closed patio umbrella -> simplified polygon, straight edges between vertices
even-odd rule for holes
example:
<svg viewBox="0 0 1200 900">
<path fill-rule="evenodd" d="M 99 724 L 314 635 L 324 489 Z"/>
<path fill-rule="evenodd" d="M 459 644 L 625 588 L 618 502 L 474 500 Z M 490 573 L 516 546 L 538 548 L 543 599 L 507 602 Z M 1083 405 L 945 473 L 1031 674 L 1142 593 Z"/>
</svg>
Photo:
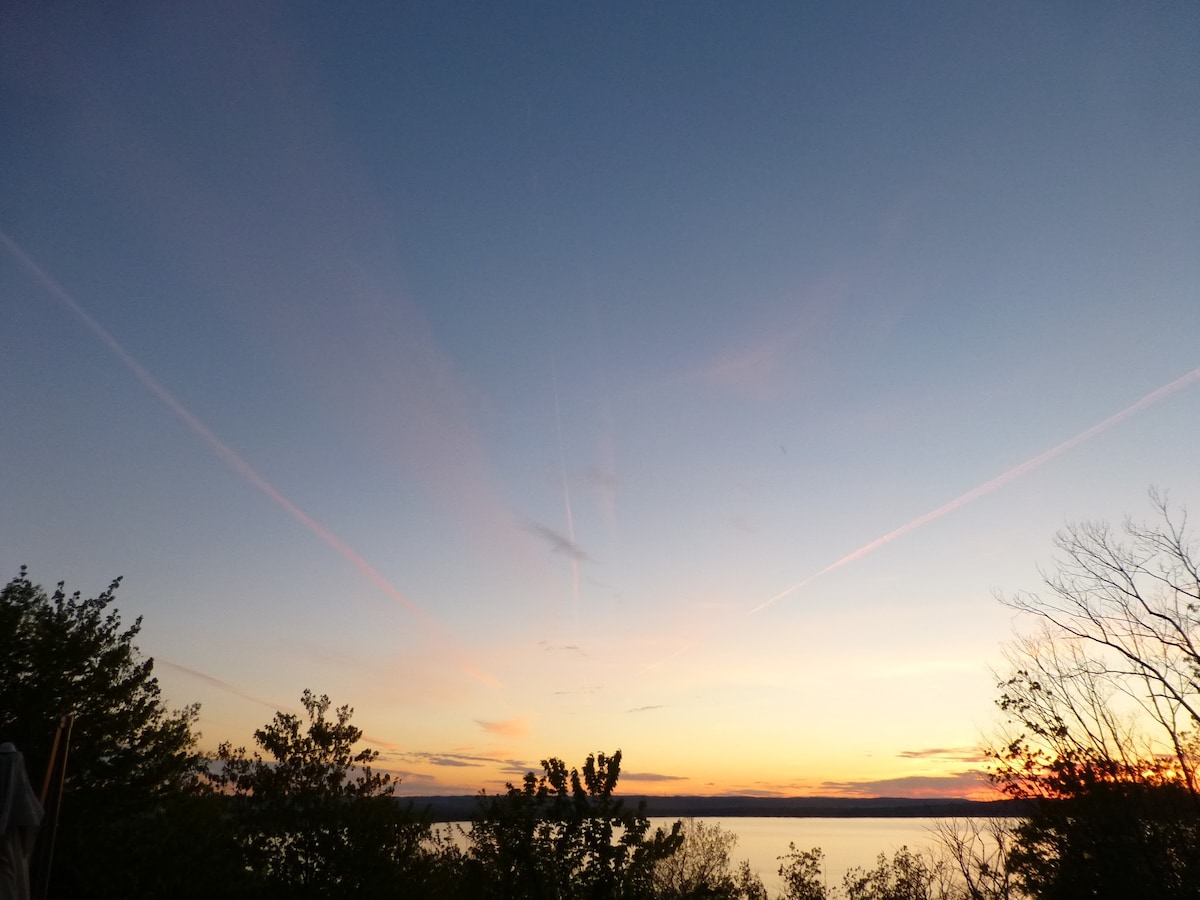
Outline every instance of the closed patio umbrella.
<svg viewBox="0 0 1200 900">
<path fill-rule="evenodd" d="M 30 900 L 29 862 L 32 855 L 37 830 L 43 818 L 43 808 L 28 779 L 23 757 L 13 744 L 7 742 L 0 745 L 0 900 Z"/>
</svg>

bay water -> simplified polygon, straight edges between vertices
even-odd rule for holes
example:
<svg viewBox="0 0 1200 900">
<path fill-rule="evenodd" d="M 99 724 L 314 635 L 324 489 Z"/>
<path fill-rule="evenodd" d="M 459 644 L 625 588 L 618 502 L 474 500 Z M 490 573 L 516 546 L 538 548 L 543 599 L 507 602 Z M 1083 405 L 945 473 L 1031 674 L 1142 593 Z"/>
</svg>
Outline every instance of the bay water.
<svg viewBox="0 0 1200 900">
<path fill-rule="evenodd" d="M 831 887 L 840 886 L 845 872 L 853 867 L 872 868 L 881 852 L 891 857 L 901 846 L 913 851 L 927 851 L 935 847 L 937 842 L 932 830 L 936 818 L 696 817 L 700 821 L 736 835 L 738 840 L 730 855 L 734 869 L 745 859 L 762 880 L 772 898 L 780 894 L 782 882 L 778 874 L 780 857 L 788 853 L 790 842 L 803 852 L 819 847 L 823 850 L 826 882 Z M 469 822 L 438 825 L 458 841 L 463 833 L 457 829 L 469 829 Z M 669 829 L 676 817 L 651 817 L 651 833 L 658 827 Z"/>
<path fill-rule="evenodd" d="M 772 897 L 779 896 L 782 884 L 778 871 L 781 857 L 787 853 L 790 841 L 802 852 L 819 846 L 824 854 L 826 883 L 831 887 L 841 885 L 844 873 L 853 867 L 872 868 L 881 852 L 891 855 L 905 845 L 912 851 L 929 851 L 938 843 L 932 831 L 935 818 L 879 818 L 751 817 L 705 818 L 701 821 L 737 835 L 738 841 L 731 853 L 731 860 L 735 867 L 744 859 L 748 861 L 752 870 L 757 872 Z M 652 827 L 668 828 L 676 819 L 651 817 Z"/>
</svg>

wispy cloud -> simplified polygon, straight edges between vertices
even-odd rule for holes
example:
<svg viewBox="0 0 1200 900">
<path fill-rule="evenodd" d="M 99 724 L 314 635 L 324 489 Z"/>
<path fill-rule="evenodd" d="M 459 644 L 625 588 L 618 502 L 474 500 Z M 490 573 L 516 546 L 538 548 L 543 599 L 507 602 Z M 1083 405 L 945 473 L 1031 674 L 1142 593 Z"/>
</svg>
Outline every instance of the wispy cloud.
<svg viewBox="0 0 1200 900">
<path fill-rule="evenodd" d="M 530 522 L 526 525 L 530 532 L 543 538 L 553 552 L 560 553 L 578 562 L 592 562 L 592 558 L 571 539 L 549 527 L 535 522 Z"/>
<path fill-rule="evenodd" d="M 819 336 L 824 333 L 847 290 L 846 278 L 835 274 L 820 283 L 803 287 L 788 305 L 792 312 L 788 320 L 774 322 L 755 339 L 744 340 L 712 358 L 685 378 L 750 398 L 765 398 L 776 394 L 819 357 Z"/>
<path fill-rule="evenodd" d="M 437 777 L 428 773 L 417 772 L 400 769 L 386 768 L 380 767 L 380 772 L 392 775 L 394 779 L 399 781 L 399 792 L 400 796 L 407 794 L 421 794 L 430 793 L 441 785 Z"/>
<path fill-rule="evenodd" d="M 897 756 L 906 759 L 933 759 L 976 764 L 984 762 L 986 758 L 978 748 L 966 747 L 956 748 L 930 748 L 914 750 L 903 750 Z"/>
<path fill-rule="evenodd" d="M 618 489 L 620 482 L 616 474 L 596 466 L 590 466 L 581 473 L 580 480 L 586 485 L 593 488 L 609 492 L 614 492 Z"/>
<path fill-rule="evenodd" d="M 420 758 L 426 763 L 437 766 L 452 767 L 481 767 L 485 762 L 465 759 L 461 757 L 449 756 L 442 756 L 431 754 L 420 754 Z M 414 754 L 406 754 L 406 758 L 413 758 Z"/>
<path fill-rule="evenodd" d="M 580 646 L 575 644 L 553 644 L 546 640 L 542 640 L 537 643 L 545 652 L 565 652 L 576 653 L 586 655 Z"/>
<path fill-rule="evenodd" d="M 790 796 L 787 792 L 778 790 L 764 789 L 737 789 L 736 794 L 744 796 L 753 797 L 772 798 Z M 715 786 L 715 782 L 709 784 Z"/>
<path fill-rule="evenodd" d="M 655 782 L 663 782 L 684 781 L 688 780 L 686 777 L 660 774 L 656 773 L 628 773 L 622 772 L 620 776 L 622 781 Z"/>
<path fill-rule="evenodd" d="M 499 771 L 504 774 L 522 777 L 531 771 L 536 773 L 540 771 L 540 766 L 534 766 L 527 763 L 513 761 L 500 767 Z"/>
<path fill-rule="evenodd" d="M 736 530 L 748 535 L 755 536 L 758 534 L 758 528 L 746 517 L 742 515 L 738 515 L 733 517 L 730 521 L 731 526 Z"/>
<path fill-rule="evenodd" d="M 502 766 L 508 768 L 519 768 L 524 771 L 528 764 L 522 761 L 491 756 L 463 753 L 451 751 L 405 751 L 394 754 L 392 758 L 438 766 L 456 768 L 469 767 Z"/>
<path fill-rule="evenodd" d="M 701 376 L 704 380 L 721 387 L 761 394 L 778 381 L 779 374 L 791 355 L 793 337 L 789 336 L 771 336 L 766 340 L 753 346 L 743 347 L 716 358 L 702 370 Z"/>
<path fill-rule="evenodd" d="M 511 738 L 522 737 L 528 733 L 529 727 L 528 719 L 519 717 L 499 721 L 475 720 L 478 725 L 490 734 Z"/>
<path fill-rule="evenodd" d="M 630 713 L 636 713 L 665 708 L 660 704 L 658 705 L 649 705 L 633 708 L 627 711 Z"/>
<path fill-rule="evenodd" d="M 984 772 L 972 769 L 941 776 L 910 776 L 893 778 L 855 781 L 826 781 L 821 783 L 820 790 L 824 794 L 866 797 L 966 798 L 991 796 L 994 792 Z"/>
</svg>

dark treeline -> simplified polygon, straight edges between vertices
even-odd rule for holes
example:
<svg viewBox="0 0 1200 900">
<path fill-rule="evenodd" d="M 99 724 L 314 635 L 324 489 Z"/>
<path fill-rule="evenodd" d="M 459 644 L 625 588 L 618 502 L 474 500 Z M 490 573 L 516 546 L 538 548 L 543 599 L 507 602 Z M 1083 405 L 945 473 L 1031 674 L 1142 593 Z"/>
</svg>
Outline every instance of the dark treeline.
<svg viewBox="0 0 1200 900">
<path fill-rule="evenodd" d="M 829 818 L 1017 818 L 1026 816 L 1033 808 L 1028 801 L 1018 799 L 980 800 L 949 798 L 919 798 L 765 797 L 732 795 L 722 796 L 639 796 L 629 798 L 643 804 L 650 817 L 708 818 L 757 817 Z M 477 797 L 462 795 L 408 796 L 414 807 L 423 811 L 435 822 L 469 821 L 476 811 Z"/>
<path fill-rule="evenodd" d="M 0 742 L 22 750 L 32 792 L 42 793 L 47 813 L 28 858 L 32 806 L 19 804 L 17 755 L 0 746 L 0 896 L 22 897 L 19 870 L 29 861 L 35 898 L 512 898 L 714 898 L 767 900 L 760 876 L 732 858 L 737 836 L 694 818 L 652 830 L 648 816 L 780 815 L 898 814 L 970 816 L 938 819 L 938 851 L 926 855 L 902 849 L 830 882 L 820 849 L 792 849 L 778 860 L 784 900 L 986 900 L 1104 898 L 1200 898 L 1200 799 L 1196 771 L 1200 742 L 1200 570 L 1185 524 L 1155 495 L 1159 521 L 1149 526 L 1127 521 L 1120 533 L 1098 523 L 1071 527 L 1058 536 L 1058 566 L 1046 579 L 1047 594 L 1000 598 L 1039 625 L 1009 646 L 1011 670 L 998 684 L 1005 729 L 988 749 L 991 779 L 1011 805 L 986 807 L 1002 816 L 983 817 L 979 806 L 938 801 L 720 798 L 621 799 L 617 794 L 622 752 L 592 754 L 576 769 L 553 757 L 501 794 L 481 793 L 447 817 L 471 822 L 457 832 L 436 824 L 438 804 L 397 799 L 390 776 L 371 770 L 378 753 L 362 747 L 350 708 L 305 690 L 302 715 L 280 713 L 254 733 L 251 751 L 224 743 L 211 758 L 197 752 L 196 706 L 170 712 L 162 701 L 151 663 L 136 650 L 140 619 L 125 627 L 113 605 L 119 580 L 93 599 L 37 587 L 23 570 L 0 591 Z"/>
</svg>

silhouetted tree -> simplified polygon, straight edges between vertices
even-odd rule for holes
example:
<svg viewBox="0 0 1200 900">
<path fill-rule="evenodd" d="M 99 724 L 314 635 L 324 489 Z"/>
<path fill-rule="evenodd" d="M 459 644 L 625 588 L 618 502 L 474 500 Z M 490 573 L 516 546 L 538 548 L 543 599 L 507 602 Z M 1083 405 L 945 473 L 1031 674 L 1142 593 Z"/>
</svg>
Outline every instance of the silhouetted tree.
<svg viewBox="0 0 1200 900">
<path fill-rule="evenodd" d="M 824 853 L 818 846 L 806 851 L 799 851 L 794 843 L 789 842 L 789 853 L 779 857 L 781 863 L 778 873 L 782 880 L 784 889 L 783 900 L 826 900 L 827 892 L 824 868 Z"/>
<path fill-rule="evenodd" d="M 960 888 L 957 894 L 966 900 L 1025 900 L 1029 896 L 1018 883 L 1011 861 L 1016 836 L 1017 820 L 997 818 L 936 819 L 931 829 L 941 852 L 940 860 L 944 869 L 954 873 Z"/>
<path fill-rule="evenodd" d="M 719 825 L 690 818 L 683 821 L 681 830 L 682 842 L 672 854 L 658 861 L 654 873 L 655 896 L 664 900 L 678 900 L 708 898 L 715 900 L 766 900 L 766 891 L 760 878 L 750 870 L 749 863 L 744 861 L 734 871 L 730 855 L 738 840 L 736 833 L 725 830 Z"/>
<path fill-rule="evenodd" d="M 244 748 L 220 745 L 216 781 L 235 796 L 238 842 L 259 896 L 302 897 L 357 897 L 423 896 L 427 891 L 435 861 L 424 845 L 431 829 L 394 799 L 390 777 L 372 771 L 370 765 L 379 756 L 376 750 L 355 748 L 363 733 L 350 723 L 352 709 L 342 705 L 329 717 L 330 699 L 305 690 L 301 699 L 307 719 L 279 711 L 271 722 L 254 733 L 260 751 L 248 758 Z"/>
<path fill-rule="evenodd" d="M 752 869 L 749 861 L 744 859 L 739 862 L 734 878 L 735 892 L 733 896 L 741 900 L 768 900 L 768 893 L 762 880 L 758 873 Z"/>
<path fill-rule="evenodd" d="M 195 780 L 201 764 L 192 727 L 198 714 L 198 705 L 170 713 L 162 702 L 151 659 L 141 657 L 134 642 L 141 628 L 141 618 L 123 630 L 118 610 L 110 608 L 121 581 L 118 577 L 99 596 L 83 599 L 78 591 L 68 596 L 61 582 L 52 595 L 30 581 L 24 568 L 0 593 L 0 732 L 19 746 L 32 773 L 44 773 L 60 717 L 74 714 L 67 781 L 68 796 L 103 792 L 111 801 L 141 803 Z"/>
<path fill-rule="evenodd" d="M 391 777 L 370 770 L 379 753 L 370 749 L 355 750 L 363 731 L 349 723 L 354 711 L 347 706 L 337 708 L 330 719 L 330 697 L 305 690 L 300 699 L 306 718 L 283 712 L 253 734 L 259 749 L 252 757 L 224 742 L 217 751 L 217 783 L 234 795 L 238 840 L 243 860 L 260 896 L 394 896 L 402 883 L 408 897 L 424 895 L 434 861 L 423 844 L 431 829 L 392 797 Z"/>
<path fill-rule="evenodd" d="M 1126 520 L 1122 536 L 1103 524 L 1072 525 L 1055 541 L 1061 555 L 1053 572 L 1045 576 L 1046 595 L 1022 594 L 1004 601 L 1040 622 L 1037 632 L 1014 643 L 1010 655 L 1013 673 L 1002 682 L 999 704 L 1013 729 L 993 748 L 993 778 L 1009 795 L 1038 801 L 1035 813 L 1018 827 L 1010 864 L 1036 897 L 1200 897 L 1200 797 L 1197 790 L 1197 729 L 1200 724 L 1200 584 L 1196 548 L 1186 529 L 1186 516 L 1172 513 L 1163 497 L 1151 493 L 1159 522 L 1149 526 Z"/>
<path fill-rule="evenodd" d="M 612 754 L 589 755 L 581 772 L 554 758 L 542 761 L 543 776 L 527 773 L 520 788 L 509 783 L 506 794 L 494 796 L 481 795 L 479 811 L 472 824 L 468 854 L 474 896 L 531 900 L 652 898 L 655 865 L 676 850 L 682 840 L 678 821 L 669 833 L 657 828 L 652 836 L 643 803 L 631 810 L 614 793 L 620 772 L 621 751 Z"/>
<path fill-rule="evenodd" d="M 199 789 L 201 765 L 193 729 L 199 707 L 170 712 L 162 702 L 151 659 L 142 657 L 134 643 L 142 625 L 140 617 L 126 629 L 113 605 L 120 578 L 96 597 L 84 598 L 78 592 L 68 595 L 62 582 L 52 594 L 29 581 L 25 568 L 0 591 L 0 740 L 12 740 L 24 754 L 37 788 L 47 767 L 57 726 L 65 714 L 73 717 L 51 885 L 52 895 L 68 897 L 145 896 L 172 880 L 166 822 L 179 834 L 187 834 L 192 822 L 172 814 L 180 804 L 191 806 L 204 801 L 183 798 L 183 792 Z M 130 877 L 131 862 L 141 861 L 138 878 Z M 183 881 L 182 867 L 175 865 L 177 882 Z M 203 875 L 189 879 L 192 885 L 203 883 Z M 44 840 L 37 860 L 44 866 Z"/>
<path fill-rule="evenodd" d="M 881 853 L 874 868 L 867 870 L 857 867 L 848 871 L 843 878 L 843 887 L 847 900 L 949 900 L 955 893 L 950 873 L 944 863 L 931 861 L 921 854 L 902 846 L 890 859 Z"/>
</svg>

